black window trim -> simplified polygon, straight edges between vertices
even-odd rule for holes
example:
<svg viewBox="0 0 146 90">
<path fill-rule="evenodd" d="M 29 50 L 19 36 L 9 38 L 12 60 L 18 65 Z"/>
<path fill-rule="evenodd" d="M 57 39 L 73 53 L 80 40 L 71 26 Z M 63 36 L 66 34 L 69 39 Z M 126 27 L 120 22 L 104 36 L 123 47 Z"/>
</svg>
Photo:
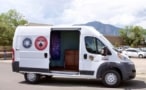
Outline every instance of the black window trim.
<svg viewBox="0 0 146 90">
<path fill-rule="evenodd" d="M 96 48 L 96 52 L 95 53 L 93 52 L 89 52 L 86 47 L 86 51 L 93 54 L 101 54 L 97 51 L 98 49 L 97 44 L 98 44 L 97 40 L 99 40 L 104 46 L 105 44 L 102 42 L 101 42 L 102 41 L 97 38 L 98 37 L 89 36 L 85 36 L 84 38 L 85 44 L 85 48 L 86 46 L 86 38 L 88 37 L 96 39 L 95 40 Z"/>
</svg>

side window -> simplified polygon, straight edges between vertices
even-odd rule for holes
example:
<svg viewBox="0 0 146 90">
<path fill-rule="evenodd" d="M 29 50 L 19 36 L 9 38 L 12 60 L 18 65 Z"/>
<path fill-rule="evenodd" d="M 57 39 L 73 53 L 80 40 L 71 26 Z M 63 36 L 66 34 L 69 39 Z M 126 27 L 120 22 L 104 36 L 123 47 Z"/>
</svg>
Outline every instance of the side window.
<svg viewBox="0 0 146 90">
<path fill-rule="evenodd" d="M 129 52 L 138 52 L 135 50 L 126 50 Z"/>
<path fill-rule="evenodd" d="M 97 52 L 100 53 L 101 53 L 103 49 L 105 46 L 99 39 L 96 39 L 97 43 Z"/>
<path fill-rule="evenodd" d="M 90 53 L 99 54 L 103 54 L 103 50 L 106 46 L 98 39 L 94 37 L 87 36 L 86 38 L 85 36 L 85 40 L 86 50 Z M 107 48 L 107 55 L 111 55 L 111 53 Z"/>
<path fill-rule="evenodd" d="M 137 50 L 133 50 L 133 52 L 139 52 Z"/>
<path fill-rule="evenodd" d="M 85 37 L 85 43 L 87 51 L 91 53 L 96 53 L 97 52 L 96 49 L 97 51 L 96 46 L 96 39 L 93 37 Z"/>
</svg>

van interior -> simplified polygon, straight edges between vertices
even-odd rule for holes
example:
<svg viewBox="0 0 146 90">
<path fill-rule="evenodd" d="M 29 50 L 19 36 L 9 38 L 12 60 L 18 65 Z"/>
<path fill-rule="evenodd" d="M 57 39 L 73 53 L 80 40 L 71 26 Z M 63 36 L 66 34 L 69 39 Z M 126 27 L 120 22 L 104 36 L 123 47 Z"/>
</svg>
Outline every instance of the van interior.
<svg viewBox="0 0 146 90">
<path fill-rule="evenodd" d="M 56 31 L 51 31 L 50 46 L 50 57 L 51 55 L 50 62 L 50 66 L 49 64 L 50 68 L 48 69 L 52 70 L 63 71 L 79 71 L 79 48 L 80 32 L 78 31 L 60 31 L 54 30 Z"/>
</svg>

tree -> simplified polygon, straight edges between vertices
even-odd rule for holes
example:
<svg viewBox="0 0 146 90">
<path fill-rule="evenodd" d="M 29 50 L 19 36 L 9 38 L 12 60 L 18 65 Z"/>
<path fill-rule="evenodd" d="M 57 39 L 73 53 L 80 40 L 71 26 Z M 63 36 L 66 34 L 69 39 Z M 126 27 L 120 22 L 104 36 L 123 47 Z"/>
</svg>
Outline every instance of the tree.
<svg viewBox="0 0 146 90">
<path fill-rule="evenodd" d="M 120 30 L 120 35 L 123 39 L 124 44 L 126 44 L 130 46 L 135 47 L 142 43 L 144 40 L 144 29 L 142 27 L 138 26 L 126 26 L 125 28 Z"/>
<path fill-rule="evenodd" d="M 11 45 L 12 44 L 12 40 L 13 36 L 15 30 L 18 25 L 23 25 L 27 23 L 27 22 L 22 15 L 15 10 L 12 9 L 8 11 L 8 12 L 0 14 L 0 33 L 1 31 L 0 38 L 0 45 Z"/>
<path fill-rule="evenodd" d="M 0 25 L 0 33 L 1 31 L 0 36 L 0 45 L 6 45 L 8 41 L 6 39 L 8 38 L 5 38 L 6 34 L 5 33 L 7 30 L 7 28 L 5 24 L 4 26 L 1 22 Z"/>
</svg>

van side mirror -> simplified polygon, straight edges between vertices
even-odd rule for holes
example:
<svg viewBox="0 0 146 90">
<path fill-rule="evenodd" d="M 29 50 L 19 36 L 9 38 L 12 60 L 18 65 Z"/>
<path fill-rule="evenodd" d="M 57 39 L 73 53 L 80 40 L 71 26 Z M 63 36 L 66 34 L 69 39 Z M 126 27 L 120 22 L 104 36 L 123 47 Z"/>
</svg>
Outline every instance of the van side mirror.
<svg viewBox="0 0 146 90">
<path fill-rule="evenodd" d="M 101 54 L 104 56 L 111 55 L 111 53 L 107 47 L 104 47 L 102 50 Z"/>
</svg>

